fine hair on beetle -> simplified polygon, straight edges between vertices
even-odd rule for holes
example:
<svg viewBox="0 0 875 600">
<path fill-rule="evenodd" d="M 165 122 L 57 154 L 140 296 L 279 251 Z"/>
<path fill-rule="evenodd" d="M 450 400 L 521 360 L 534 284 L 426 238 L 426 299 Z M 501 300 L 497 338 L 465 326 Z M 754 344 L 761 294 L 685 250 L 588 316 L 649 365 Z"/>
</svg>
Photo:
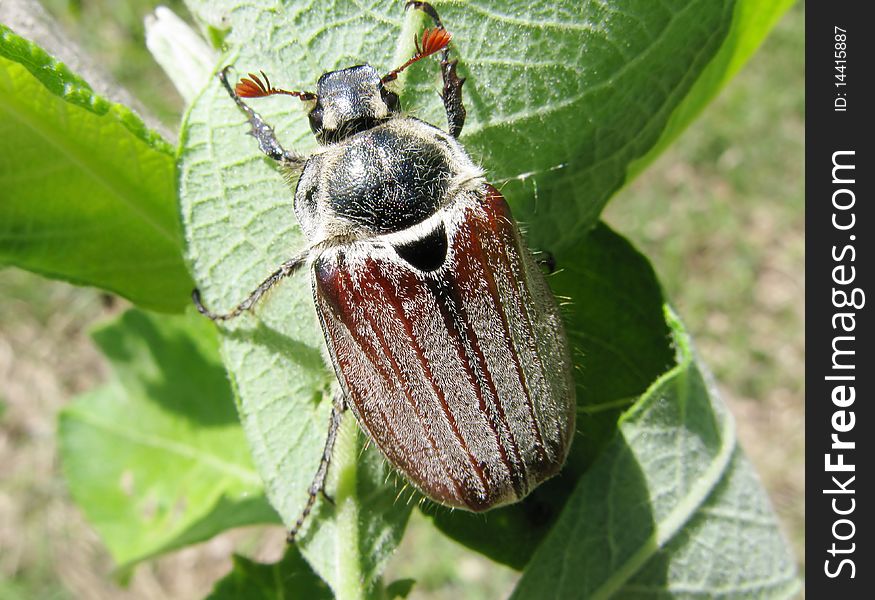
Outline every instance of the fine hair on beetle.
<svg viewBox="0 0 875 600">
<path fill-rule="evenodd" d="M 450 60 L 450 35 L 434 8 L 424 1 L 405 4 L 423 12 L 434 22 L 416 41 L 412 58 L 383 75 L 367 63 L 321 74 L 315 92 L 275 89 L 265 72 L 251 73 L 233 86 L 228 80 L 229 66 L 218 74 L 222 84 L 246 118 L 260 150 L 272 159 L 294 187 L 294 213 L 307 241 L 305 249 L 285 261 L 231 311 L 219 314 L 206 308 L 197 289 L 192 296 L 199 311 L 216 322 L 232 319 L 254 308 L 269 290 L 299 269 L 308 270 L 314 303 L 337 384 L 324 448 L 304 509 L 289 531 L 293 541 L 323 489 L 342 415 L 349 408 L 362 429 L 399 474 L 426 498 L 444 506 L 479 512 L 518 501 L 560 470 L 568 455 L 575 427 L 575 392 L 571 357 L 558 306 L 539 263 L 530 252 L 502 194 L 490 184 L 458 140 L 466 118 L 456 60 Z M 400 100 L 392 85 L 400 73 L 433 54 L 439 57 L 446 131 L 402 112 Z M 283 147 L 272 129 L 244 100 L 284 94 L 306 103 L 308 122 L 320 147 L 308 157 Z"/>
</svg>

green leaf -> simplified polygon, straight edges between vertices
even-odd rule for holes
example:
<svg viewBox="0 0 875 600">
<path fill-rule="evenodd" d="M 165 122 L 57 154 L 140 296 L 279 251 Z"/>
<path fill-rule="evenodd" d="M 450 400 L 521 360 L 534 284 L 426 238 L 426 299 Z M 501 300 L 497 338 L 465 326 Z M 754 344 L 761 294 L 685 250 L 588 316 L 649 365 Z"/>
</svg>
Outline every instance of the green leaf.
<svg viewBox="0 0 875 600">
<path fill-rule="evenodd" d="M 572 279 L 592 268 L 578 256 L 607 199 L 625 182 L 628 166 L 658 143 L 671 118 L 724 43 L 737 15 L 732 0 L 675 0 L 656 4 L 627 0 L 564 2 L 435 2 L 454 38 L 452 48 L 464 77 L 468 119 L 461 140 L 507 196 L 534 247 L 552 250 L 566 272 L 550 280 L 557 292 L 572 298 L 566 322 L 576 345 L 588 352 L 580 359 L 582 417 L 590 433 L 576 443 L 570 474 L 545 487 L 547 514 L 517 514 L 505 527 L 497 511 L 487 514 L 487 529 L 456 527 L 454 535 L 504 561 L 521 566 L 544 535 L 578 476 L 613 434 L 617 416 L 671 364 L 659 293 L 648 265 L 602 272 L 593 290 Z M 292 213 L 292 194 L 273 164 L 259 153 L 243 117 L 215 80 L 191 106 L 181 133 L 180 196 L 190 262 L 208 307 L 216 311 L 229 310 L 286 260 L 306 245 Z M 284 281 L 254 313 L 223 326 L 223 354 L 240 399 L 241 417 L 269 498 L 288 526 L 295 522 L 307 499 L 307 489 L 318 464 L 327 425 L 333 375 L 322 363 L 323 342 L 305 273 Z M 320 73 L 366 61 L 385 72 L 412 56 L 414 36 L 426 21 L 416 10 L 403 14 L 400 2 L 384 0 L 366 8 L 348 0 L 334 0 L 318 5 L 276 2 L 259 5 L 191 0 L 188 8 L 209 28 L 226 30 L 227 59 L 238 75 L 263 69 L 277 86 L 312 91 Z M 329 471 L 355 469 L 356 486 L 334 483 L 346 491 L 354 534 L 348 546 L 339 546 L 342 510 L 319 504 L 301 552 L 341 597 L 345 580 L 375 581 L 384 558 L 402 532 L 407 513 L 371 512 L 371 506 L 390 506 L 396 490 L 380 483 L 376 455 L 354 467 L 354 440 L 342 462 Z M 445 122 L 434 60 L 418 62 L 401 76 L 402 102 L 414 115 L 443 127 Z M 286 146 L 306 153 L 316 146 L 299 102 L 274 96 L 252 102 Z M 596 257 L 613 246 L 633 260 L 623 241 L 604 239 L 590 247 Z M 356 491 L 364 477 L 379 495 L 367 498 Z M 624 297 L 623 313 L 608 301 L 614 292 Z M 643 293 L 645 308 L 638 312 L 630 298 Z M 508 536 L 483 541 L 496 526 Z M 464 521 L 467 516 L 454 514 L 438 521 Z M 339 564 L 336 551 L 341 548 L 348 554 Z M 596 380 L 601 371 L 612 375 L 608 381 Z M 632 277 L 646 278 L 637 291 Z M 342 574 L 330 566 L 351 566 Z M 316 542 L 324 534 L 332 543 Z"/>
<path fill-rule="evenodd" d="M 4 190 L 0 204 L 0 265 L 15 265 L 47 276 L 113 291 L 145 307 L 163 311 L 180 311 L 187 303 L 192 284 L 181 255 L 181 235 L 176 204 L 174 150 L 127 108 L 95 95 L 89 85 L 35 45 L 0 24 L 0 189 Z"/>
<path fill-rule="evenodd" d="M 415 584 L 415 580 L 411 579 L 401 579 L 394 581 L 386 587 L 386 598 L 389 600 L 393 600 L 397 598 L 407 598 Z"/>
<path fill-rule="evenodd" d="M 669 312 L 668 316 L 678 353 L 678 365 L 659 379 L 621 420 L 618 435 L 580 479 L 559 520 L 533 556 L 512 598 L 629 598 L 663 596 L 788 597 L 799 591 L 794 561 L 762 489 L 736 445 L 733 420 L 696 365 L 688 339 L 680 323 Z"/>
<path fill-rule="evenodd" d="M 216 584 L 207 600 L 237 600 L 243 598 L 250 600 L 329 600 L 333 597 L 328 587 L 313 572 L 295 547 L 291 545 L 281 561 L 274 564 L 260 564 L 238 555 L 233 556 L 233 567 L 231 572 Z"/>
<path fill-rule="evenodd" d="M 112 365 L 114 378 L 105 386 L 81 396 L 60 413 L 59 434 L 63 470 L 73 497 L 105 542 L 117 564 L 124 566 L 162 552 L 203 540 L 229 528 L 246 524 L 276 522 L 276 515 L 265 500 L 261 481 L 254 469 L 234 408 L 231 390 L 218 355 L 214 327 L 199 316 L 155 316 L 131 309 L 114 322 L 96 330 L 93 337 Z"/>
<path fill-rule="evenodd" d="M 682 102 L 675 110 L 665 127 L 658 142 L 642 157 L 631 164 L 628 168 L 628 178 L 632 179 L 665 150 L 741 68 L 759 47 L 781 16 L 794 4 L 795 0 L 773 0 L 769 3 L 758 0 L 737 0 L 732 25 L 719 51 L 701 74 Z"/>
<path fill-rule="evenodd" d="M 287 599 L 292 600 L 327 600 L 334 598 L 329 587 L 316 575 L 304 560 L 295 546 L 290 546 L 280 562 L 272 564 L 257 563 L 239 555 L 234 555 L 232 571 L 215 585 L 207 600 L 236 600 L 242 598 L 253 600 Z M 409 579 L 402 579 L 393 582 L 383 590 L 382 598 L 390 600 L 407 598 L 415 582 Z"/>
</svg>

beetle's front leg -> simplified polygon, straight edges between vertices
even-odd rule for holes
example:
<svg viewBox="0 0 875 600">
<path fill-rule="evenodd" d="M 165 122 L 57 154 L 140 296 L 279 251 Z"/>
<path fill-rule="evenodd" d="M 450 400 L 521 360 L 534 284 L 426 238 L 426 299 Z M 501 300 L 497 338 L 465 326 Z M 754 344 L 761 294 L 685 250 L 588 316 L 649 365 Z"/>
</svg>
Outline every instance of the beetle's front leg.
<svg viewBox="0 0 875 600">
<path fill-rule="evenodd" d="M 451 136 L 458 138 L 464 125 L 466 113 L 462 98 L 462 86 L 466 80 L 457 76 L 457 59 L 449 60 L 449 48 L 444 48 L 440 63 L 443 82 L 443 90 L 441 94 L 447 116 L 449 132 Z M 436 10 L 428 2 L 410 1 L 405 4 L 406 8 L 412 7 L 425 13 L 434 21 L 436 28 L 444 30 L 444 26 Z"/>
<path fill-rule="evenodd" d="M 446 111 L 450 135 L 457 139 L 460 135 L 466 118 L 466 111 L 462 99 L 462 85 L 466 79 L 458 77 L 456 69 L 458 60 L 448 61 L 446 50 L 441 61 L 441 68 L 444 84 L 443 91 L 441 95 Z"/>
<path fill-rule="evenodd" d="M 269 157 L 278 162 L 284 169 L 295 170 L 301 168 L 305 162 L 305 158 L 295 152 L 284 149 L 276 138 L 273 128 L 266 123 L 263 118 L 242 100 L 228 81 L 227 76 L 230 66 L 226 66 L 218 74 L 220 81 L 236 104 L 247 117 L 251 127 L 250 133 L 255 137 L 258 142 L 260 150 Z"/>
</svg>

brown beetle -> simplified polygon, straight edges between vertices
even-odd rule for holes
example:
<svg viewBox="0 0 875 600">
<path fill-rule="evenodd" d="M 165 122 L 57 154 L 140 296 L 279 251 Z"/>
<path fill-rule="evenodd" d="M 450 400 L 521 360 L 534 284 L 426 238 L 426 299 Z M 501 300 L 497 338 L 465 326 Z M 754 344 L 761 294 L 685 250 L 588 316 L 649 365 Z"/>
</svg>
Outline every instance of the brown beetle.
<svg viewBox="0 0 875 600">
<path fill-rule="evenodd" d="M 200 311 L 214 320 L 230 319 L 251 308 L 270 287 L 303 266 L 309 268 L 315 304 L 341 393 L 335 402 L 325 450 L 306 509 L 289 534 L 294 538 L 323 484 L 341 412 L 347 407 L 390 462 L 427 497 L 446 505 L 478 512 L 520 500 L 564 465 L 574 431 L 575 396 L 570 355 L 559 311 L 544 276 L 521 237 L 506 202 L 457 141 L 466 117 L 455 62 L 448 59 L 450 38 L 435 10 L 425 2 L 408 2 L 433 18 L 436 28 L 426 31 L 414 57 L 382 78 L 369 64 L 323 74 L 314 93 L 274 89 L 265 75 L 251 75 L 232 89 L 223 70 L 221 80 L 248 119 L 261 150 L 277 161 L 282 172 L 299 176 L 294 195 L 295 214 L 309 242 L 304 252 L 286 262 L 233 311 L 219 316 L 205 309 L 196 290 L 194 297 Z M 426 56 L 442 51 L 443 98 L 449 124 L 448 133 L 400 112 L 398 96 L 388 87 L 400 71 Z M 310 104 L 308 117 L 321 148 L 308 158 L 282 148 L 270 127 L 240 98 L 288 94 Z"/>
</svg>

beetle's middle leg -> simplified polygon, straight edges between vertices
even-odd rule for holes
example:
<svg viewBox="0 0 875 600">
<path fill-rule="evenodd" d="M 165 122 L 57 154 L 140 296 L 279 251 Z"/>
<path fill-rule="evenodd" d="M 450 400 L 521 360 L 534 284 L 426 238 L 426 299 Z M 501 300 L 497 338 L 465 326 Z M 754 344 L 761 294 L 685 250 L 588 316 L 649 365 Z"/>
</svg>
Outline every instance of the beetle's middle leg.
<svg viewBox="0 0 875 600">
<path fill-rule="evenodd" d="M 447 116 L 449 132 L 453 137 L 458 138 L 464 125 L 466 113 L 462 98 L 462 86 L 466 80 L 457 76 L 457 59 L 449 60 L 449 48 L 444 48 L 440 62 L 443 81 L 443 90 L 441 94 Z M 433 19 L 437 29 L 445 29 L 443 24 L 437 12 L 429 2 L 410 1 L 406 3 L 405 8 L 412 7 L 422 11 Z"/>
<path fill-rule="evenodd" d="M 258 142 L 260 150 L 269 157 L 278 162 L 284 169 L 296 170 L 302 167 L 306 158 L 293 151 L 284 149 L 276 138 L 273 128 L 266 123 L 263 118 L 242 100 L 228 81 L 227 76 L 230 67 L 225 67 L 218 74 L 220 81 L 236 104 L 247 117 L 251 127 L 250 133 L 255 137 Z"/>
<path fill-rule="evenodd" d="M 202 314 L 215 321 L 223 321 L 233 319 L 251 308 L 271 289 L 282 280 L 296 272 L 305 265 L 310 252 L 309 249 L 285 262 L 255 289 L 251 292 L 249 296 L 228 313 L 215 313 L 206 308 L 202 303 L 200 292 L 197 288 L 192 293 L 192 299 L 198 311 Z"/>
</svg>

